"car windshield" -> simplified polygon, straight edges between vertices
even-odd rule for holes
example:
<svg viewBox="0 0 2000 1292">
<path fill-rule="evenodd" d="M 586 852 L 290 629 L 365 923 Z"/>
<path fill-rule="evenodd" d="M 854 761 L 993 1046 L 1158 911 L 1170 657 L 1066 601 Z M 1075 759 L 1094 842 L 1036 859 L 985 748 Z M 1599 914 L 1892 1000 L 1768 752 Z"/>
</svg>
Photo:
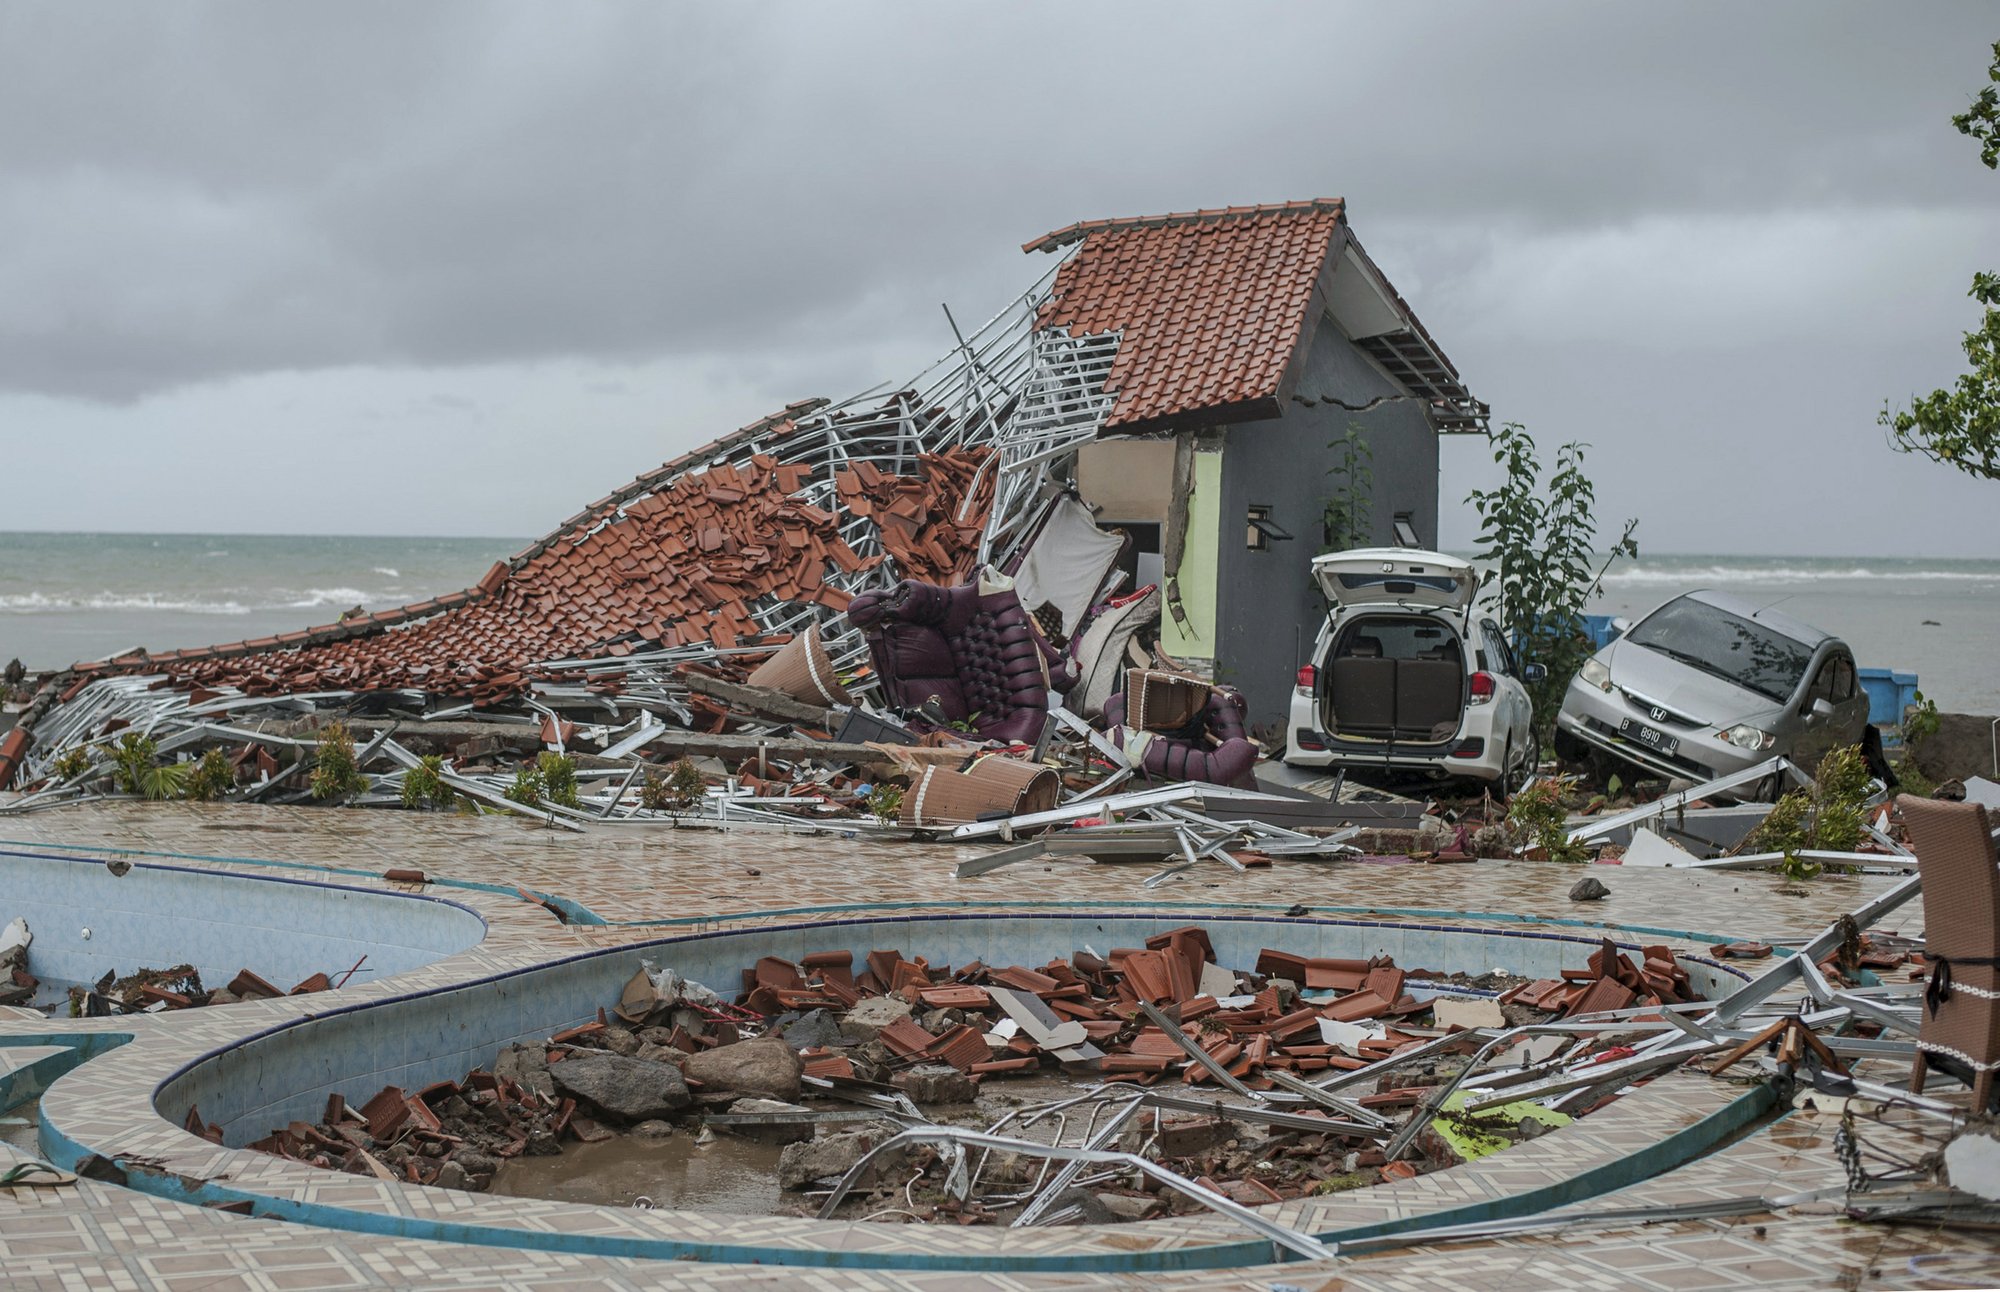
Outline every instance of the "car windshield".
<svg viewBox="0 0 2000 1292">
<path fill-rule="evenodd" d="M 1791 699 L 1808 667 L 1813 651 L 1807 645 L 1756 622 L 1689 597 L 1681 597 L 1662 606 L 1626 635 L 1628 640 L 1782 703 Z"/>
</svg>

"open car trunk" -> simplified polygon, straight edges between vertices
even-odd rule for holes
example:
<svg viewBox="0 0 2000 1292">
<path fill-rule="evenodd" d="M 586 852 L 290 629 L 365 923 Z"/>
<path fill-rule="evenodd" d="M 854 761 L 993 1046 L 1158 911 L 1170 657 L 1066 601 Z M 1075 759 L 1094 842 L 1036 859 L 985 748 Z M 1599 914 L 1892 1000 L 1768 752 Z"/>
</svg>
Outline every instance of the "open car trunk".
<svg viewBox="0 0 2000 1292">
<path fill-rule="evenodd" d="M 1436 744 L 1450 741 L 1457 735 L 1465 713 L 1467 681 L 1463 642 L 1448 624 L 1427 616 L 1372 614 L 1358 616 L 1341 626 L 1319 671 L 1323 728 L 1337 739 L 1377 743 Z"/>
</svg>

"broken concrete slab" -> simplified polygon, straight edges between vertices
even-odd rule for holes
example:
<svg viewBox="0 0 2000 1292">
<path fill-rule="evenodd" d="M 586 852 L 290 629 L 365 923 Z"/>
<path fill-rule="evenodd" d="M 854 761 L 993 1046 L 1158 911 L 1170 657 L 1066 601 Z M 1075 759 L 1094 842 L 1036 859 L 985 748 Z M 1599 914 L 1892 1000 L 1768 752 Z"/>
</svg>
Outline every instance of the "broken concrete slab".
<svg viewBox="0 0 2000 1292">
<path fill-rule="evenodd" d="M 686 1107 L 692 1099 L 686 1082 L 678 1068 L 614 1054 L 573 1054 L 562 1063 L 550 1065 L 547 1073 L 557 1089 L 586 1101 L 610 1115 L 626 1121 L 637 1122 L 665 1118 Z"/>
</svg>

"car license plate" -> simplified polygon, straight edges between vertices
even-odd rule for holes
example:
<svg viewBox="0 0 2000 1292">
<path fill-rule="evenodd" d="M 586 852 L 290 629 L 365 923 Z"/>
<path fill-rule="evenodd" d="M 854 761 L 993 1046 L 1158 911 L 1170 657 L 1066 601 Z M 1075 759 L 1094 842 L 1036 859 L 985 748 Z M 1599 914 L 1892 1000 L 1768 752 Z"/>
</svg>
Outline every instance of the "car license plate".
<svg viewBox="0 0 2000 1292">
<path fill-rule="evenodd" d="M 1620 734 L 1626 738 L 1664 756 L 1672 756 L 1677 752 L 1678 744 L 1677 738 L 1628 718 L 1621 721 Z"/>
</svg>

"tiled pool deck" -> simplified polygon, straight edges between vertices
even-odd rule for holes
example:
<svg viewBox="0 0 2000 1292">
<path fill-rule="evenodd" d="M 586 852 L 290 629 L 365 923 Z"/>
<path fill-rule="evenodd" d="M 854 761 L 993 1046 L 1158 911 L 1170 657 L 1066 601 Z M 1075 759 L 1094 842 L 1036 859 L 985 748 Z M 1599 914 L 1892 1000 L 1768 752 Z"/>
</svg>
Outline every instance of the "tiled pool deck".
<svg viewBox="0 0 2000 1292">
<path fill-rule="evenodd" d="M 549 833 L 501 819 L 329 810 L 95 805 L 0 822 L 0 848 L 112 855 L 291 877 L 333 867 L 341 884 L 393 887 L 369 876 L 409 866 L 451 883 L 430 889 L 478 911 L 490 928 L 482 944 L 405 975 L 339 993 L 340 1005 L 458 983 L 588 950 L 684 931 L 880 911 L 1025 911 L 1075 905 L 1181 915 L 1306 904 L 1319 916 L 1423 918 L 1449 912 L 1451 924 L 1580 934 L 1571 922 L 1696 935 L 1672 939 L 1691 950 L 1712 937 L 1802 937 L 1887 884 L 1879 878 L 1823 879 L 1795 898 L 1768 876 L 1598 869 L 1612 896 L 1587 906 L 1566 900 L 1578 870 L 1532 863 L 1432 867 L 1284 862 L 1245 874 L 1200 872 L 1148 894 L 1142 867 L 1025 863 L 967 882 L 950 878 L 955 850 L 856 840 L 682 831 Z M 654 1260 L 447 1242 L 241 1217 L 148 1193 L 83 1180 L 67 1190 L 0 1189 L 0 1284 L 26 1288 L 667 1287 L 781 1280 L 800 1286 L 891 1288 L 1130 1286 L 1358 1288 L 1640 1288 L 1932 1286 L 1911 1257 L 1962 1257 L 1935 1286 L 2000 1282 L 2000 1244 L 1916 1228 L 1865 1227 L 1806 1212 L 1410 1248 L 1313 1265 L 1121 1273 L 812 1268 Z M 186 1060 L 336 1000 L 322 996 L 242 1005 L 167 1018 L 0 1024 L 0 1037 L 105 1031 L 136 1036 L 130 1045 L 73 1073 L 44 1098 L 44 1111 L 82 1144 L 220 1189 L 397 1223 L 428 1219 L 640 1241 L 726 1242 L 743 1227 L 731 1217 L 599 1209 L 391 1185 L 207 1145 L 151 1113 L 152 1088 Z M 1689 1073 L 1661 1079 L 1583 1122 L 1480 1163 L 1399 1184 L 1284 1205 L 1276 1216 L 1319 1233 L 1538 1196 L 1592 1171 L 1605 1181 L 1634 1155 L 1728 1105 L 1747 1088 Z M 1242 1230 L 1206 1216 L 1170 1225 L 997 1231 L 758 1220 L 763 1242 L 839 1248 L 859 1260 L 915 1259 L 974 1249 L 1016 1256 L 1159 1254 L 1242 1241 Z M 1828 1118 L 1797 1112 L 1710 1155 L 1579 1204 L 1584 1210 L 1789 1193 L 1838 1183 Z M 513 890 L 558 895 L 603 924 L 565 926 Z M 1914 905 L 1887 923 L 1916 928 Z"/>
</svg>

